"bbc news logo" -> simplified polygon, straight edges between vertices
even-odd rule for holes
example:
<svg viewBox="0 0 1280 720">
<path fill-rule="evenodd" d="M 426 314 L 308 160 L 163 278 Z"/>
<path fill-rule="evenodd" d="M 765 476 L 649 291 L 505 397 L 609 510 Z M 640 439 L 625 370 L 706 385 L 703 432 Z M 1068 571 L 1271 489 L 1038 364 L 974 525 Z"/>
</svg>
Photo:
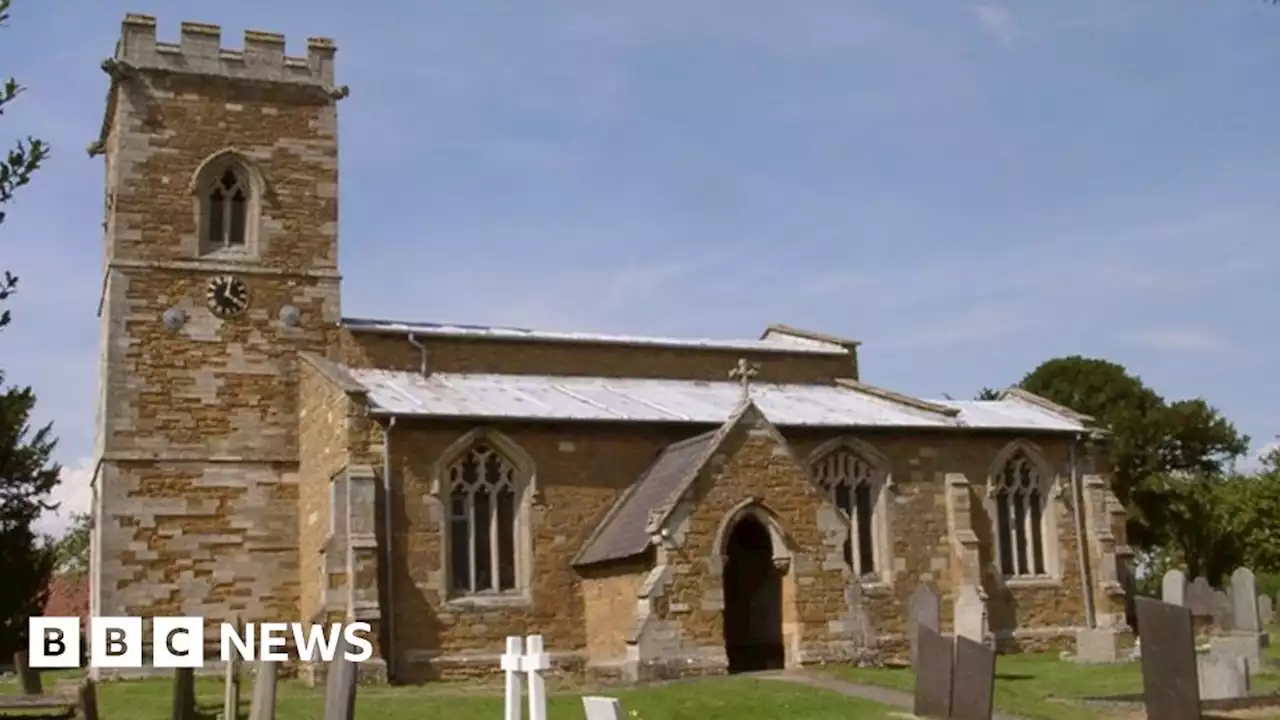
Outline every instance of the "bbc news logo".
<svg viewBox="0 0 1280 720">
<path fill-rule="evenodd" d="M 306 623 L 245 623 L 242 628 L 228 622 L 219 624 L 219 660 L 223 662 L 257 660 L 283 662 L 292 659 L 285 649 L 291 638 L 299 660 L 332 662 L 342 648 L 345 660 L 356 662 L 368 660 L 373 654 L 372 644 L 365 636 L 371 633 L 370 624 L 362 622 L 325 625 Z M 142 617 L 93 617 L 89 624 L 89 666 L 103 668 L 143 668 L 143 647 L 145 636 Z M 199 668 L 205 664 L 205 621 L 199 617 L 152 617 L 152 666 L 158 668 Z M 81 619 L 76 617 L 46 617 L 30 617 L 28 657 L 32 668 L 79 668 L 81 663 Z"/>
</svg>

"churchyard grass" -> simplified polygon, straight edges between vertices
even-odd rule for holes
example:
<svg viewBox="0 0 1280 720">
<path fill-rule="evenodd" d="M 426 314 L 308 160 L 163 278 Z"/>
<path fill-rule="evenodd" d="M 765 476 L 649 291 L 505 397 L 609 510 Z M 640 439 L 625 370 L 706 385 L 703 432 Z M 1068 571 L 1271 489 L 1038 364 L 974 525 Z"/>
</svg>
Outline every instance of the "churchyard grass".
<svg viewBox="0 0 1280 720">
<path fill-rule="evenodd" d="M 1133 662 L 1111 665 L 1079 665 L 1052 654 L 999 655 L 996 664 L 996 687 L 995 702 L 997 710 L 1034 720 L 1104 720 L 1133 717 L 1132 712 L 1109 713 L 1102 709 L 1072 701 L 1077 698 L 1140 694 L 1143 688 L 1140 664 Z M 915 682 L 911 669 L 881 669 L 838 667 L 828 670 L 833 676 L 848 682 L 892 688 L 911 693 Z M 1252 693 L 1280 692 L 1280 672 L 1269 670 L 1252 678 Z M 1280 658 L 1277 628 L 1272 628 L 1273 643 L 1265 652 L 1268 658 Z M 1251 715 L 1255 718 L 1273 717 L 1269 715 Z"/>
<path fill-rule="evenodd" d="M 631 690 L 609 690 L 599 693 L 620 697 L 625 712 L 635 720 L 759 720 L 795 717 L 810 720 L 845 720 L 854 717 L 870 720 L 894 717 L 890 708 L 828 691 L 780 681 L 748 678 L 719 678 L 679 682 Z M 437 717 L 453 720 L 496 720 L 502 717 L 501 686 L 433 685 L 398 687 L 360 687 L 357 699 L 357 716 L 385 720 L 414 720 Z M 168 720 L 172 693 L 172 681 L 168 679 L 104 682 L 99 685 L 99 702 L 103 720 Z M 312 720 L 322 716 L 324 688 L 310 689 L 297 682 L 282 681 L 278 691 L 277 720 Z M 584 716 L 581 702 L 582 688 L 553 692 L 549 705 L 549 720 L 581 720 Z M 203 718 L 211 718 L 220 710 L 223 688 L 220 678 L 209 677 L 196 680 L 197 702 Z M 75 675 L 49 673 L 45 680 L 47 693 L 61 679 L 67 684 L 74 683 Z M 247 714 L 251 681 L 247 681 L 242 692 L 242 714 Z M 0 682 L 0 692 L 19 692 L 15 681 Z"/>
</svg>

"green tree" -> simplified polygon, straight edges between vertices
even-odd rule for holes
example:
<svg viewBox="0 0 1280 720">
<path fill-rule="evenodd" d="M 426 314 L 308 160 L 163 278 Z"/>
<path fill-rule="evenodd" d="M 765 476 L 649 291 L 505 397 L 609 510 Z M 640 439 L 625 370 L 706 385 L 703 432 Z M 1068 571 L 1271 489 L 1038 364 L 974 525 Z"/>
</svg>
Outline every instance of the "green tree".
<svg viewBox="0 0 1280 720">
<path fill-rule="evenodd" d="M 60 480 L 61 468 L 51 460 L 56 444 L 50 424 L 32 432 L 30 419 L 36 400 L 34 392 L 27 388 L 7 388 L 0 396 L 0 579 L 0 658 L 7 658 L 25 642 L 27 618 L 41 611 L 47 597 L 48 583 L 56 562 L 56 546 L 53 540 L 34 531 L 34 523 L 44 512 L 57 509 L 57 504 L 49 502 L 49 496 Z"/>
<path fill-rule="evenodd" d="M 1171 503 L 1192 485 L 1220 474 L 1228 463 L 1247 451 L 1249 438 L 1241 433 L 1214 408 L 1198 398 L 1170 403 L 1119 364 L 1100 359 L 1071 356 L 1048 360 L 1026 375 L 1019 384 L 1025 390 L 1095 418 L 1098 423 L 1112 432 L 1110 455 L 1115 492 L 1128 511 L 1130 543 L 1145 549 L 1169 542 L 1195 516 L 1195 512 L 1172 512 Z M 1202 502 L 1204 494 L 1188 495 L 1188 502 Z M 1185 482 L 1169 482 L 1168 477 L 1191 478 Z"/>
<path fill-rule="evenodd" d="M 6 205 L 12 200 L 17 189 L 27 185 L 35 172 L 48 157 L 48 146 L 41 140 L 29 137 L 17 141 L 0 164 L 0 206 Z M 8 78 L 0 88 L 0 115 L 26 89 L 13 78 Z M 6 270 L 0 276 L 0 301 L 7 299 L 17 291 L 18 277 Z M 0 26 L 7 24 L 11 0 L 0 0 Z M 0 328 L 6 326 L 11 319 L 9 310 L 0 311 Z M 0 224 L 6 217 L 4 210 L 0 208 Z"/>
<path fill-rule="evenodd" d="M 982 401 L 991 401 L 998 400 L 1000 396 L 1000 391 L 989 387 L 983 387 L 975 397 L 975 400 Z"/>
<path fill-rule="evenodd" d="M 58 540 L 56 550 L 56 559 L 58 569 L 64 572 L 78 573 L 87 571 L 89 566 L 90 548 L 90 516 L 86 513 L 74 513 L 70 526 L 64 535 Z"/>
</svg>

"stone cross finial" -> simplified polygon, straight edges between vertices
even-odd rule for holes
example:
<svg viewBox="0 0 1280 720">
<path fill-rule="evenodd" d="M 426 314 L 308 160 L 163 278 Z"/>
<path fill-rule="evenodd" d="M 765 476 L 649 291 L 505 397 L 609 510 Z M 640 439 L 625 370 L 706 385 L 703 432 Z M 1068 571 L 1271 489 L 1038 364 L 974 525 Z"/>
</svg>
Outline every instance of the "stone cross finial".
<svg viewBox="0 0 1280 720">
<path fill-rule="evenodd" d="M 759 366 L 749 362 L 744 358 L 739 358 L 737 365 L 729 374 L 729 378 L 737 380 L 740 384 L 742 389 L 742 398 L 745 402 L 750 396 L 750 383 L 759 373 Z"/>
</svg>

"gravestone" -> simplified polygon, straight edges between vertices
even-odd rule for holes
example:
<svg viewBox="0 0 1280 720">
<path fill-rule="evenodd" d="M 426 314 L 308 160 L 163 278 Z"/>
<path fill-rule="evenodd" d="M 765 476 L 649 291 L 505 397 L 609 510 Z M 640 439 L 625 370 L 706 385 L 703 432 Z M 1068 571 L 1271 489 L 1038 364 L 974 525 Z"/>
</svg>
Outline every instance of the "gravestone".
<svg viewBox="0 0 1280 720">
<path fill-rule="evenodd" d="M 985 642 L 987 627 L 987 612 L 986 603 L 975 585 L 967 584 L 961 587 L 956 598 L 954 615 L 955 635 L 967 637 L 976 642 Z"/>
<path fill-rule="evenodd" d="M 1264 627 L 1273 623 L 1275 618 L 1274 615 L 1274 608 L 1272 598 L 1268 595 L 1260 594 L 1257 599 L 1259 610 L 1259 619 Z"/>
<path fill-rule="evenodd" d="M 623 715 L 620 702 L 617 698 L 598 696 L 583 696 L 583 703 L 586 720 L 623 720 Z"/>
<path fill-rule="evenodd" d="M 22 689 L 24 695 L 43 695 L 42 680 L 39 670 L 29 666 L 27 651 L 14 652 L 14 660 L 15 670 L 19 677 Z"/>
<path fill-rule="evenodd" d="M 1228 594 L 1220 589 L 1211 593 L 1211 614 L 1214 623 L 1221 631 L 1234 631 L 1234 605 Z"/>
<path fill-rule="evenodd" d="M 1248 664 L 1245 658 L 1210 655 L 1197 655 L 1197 665 L 1199 693 L 1202 700 L 1221 700 L 1247 697 L 1249 693 L 1250 675 Z"/>
<path fill-rule="evenodd" d="M 913 714 L 923 718 L 945 719 L 950 717 L 954 662 L 954 644 L 951 638 L 947 637 L 922 624 L 917 630 L 918 644 L 918 664 L 915 668 L 915 684 Z"/>
<path fill-rule="evenodd" d="M 1262 628 L 1259 615 L 1258 598 L 1254 573 L 1248 568 L 1242 567 L 1236 569 L 1231 575 L 1233 630 L 1243 632 L 1256 634 L 1261 632 Z"/>
<path fill-rule="evenodd" d="M 928 585 L 921 583 L 915 589 L 909 599 L 908 617 L 911 663 L 913 667 L 917 665 L 918 643 L 918 627 L 925 626 L 936 632 L 940 632 L 941 617 L 940 600 L 937 594 Z"/>
<path fill-rule="evenodd" d="M 1135 601 L 1138 616 L 1145 708 L 1148 717 L 1163 720 L 1200 720 L 1200 699 L 1192 614 L 1191 609 L 1170 604 L 1150 598 L 1138 597 Z"/>
<path fill-rule="evenodd" d="M 1186 605 L 1195 617 L 1211 617 L 1214 613 L 1214 591 L 1204 577 L 1196 577 L 1187 587 L 1185 595 Z"/>
<path fill-rule="evenodd" d="M 954 669 L 952 682 L 953 686 L 950 714 L 951 720 L 992 720 L 993 704 L 996 656 L 993 649 L 982 643 L 978 643 L 963 637 L 957 637 L 955 641 Z"/>
<path fill-rule="evenodd" d="M 99 716 L 96 689 L 96 683 L 90 678 L 86 678 L 80 686 L 78 691 L 79 701 L 79 716 L 80 720 L 99 720 Z"/>
<path fill-rule="evenodd" d="M 1184 572 L 1179 569 L 1172 569 L 1165 573 L 1162 582 L 1162 600 L 1167 603 L 1182 606 L 1187 606 L 1187 580 Z"/>
<path fill-rule="evenodd" d="M 354 720 L 357 681 L 356 670 L 356 663 L 345 657 L 350 648 L 345 636 L 342 636 L 333 661 L 328 664 L 324 720 Z"/>
<path fill-rule="evenodd" d="M 233 656 L 225 665 L 225 678 L 223 708 L 222 717 L 226 720 L 237 720 L 239 715 L 240 681 L 240 666 L 239 659 Z"/>
<path fill-rule="evenodd" d="M 194 668 L 176 668 L 175 673 L 172 700 L 171 716 L 172 720 L 195 720 L 195 709 Z"/>
<path fill-rule="evenodd" d="M 255 672 L 253 690 L 249 720 L 274 720 L 275 714 L 276 692 L 278 673 L 278 663 L 262 660 L 257 663 Z"/>
</svg>

